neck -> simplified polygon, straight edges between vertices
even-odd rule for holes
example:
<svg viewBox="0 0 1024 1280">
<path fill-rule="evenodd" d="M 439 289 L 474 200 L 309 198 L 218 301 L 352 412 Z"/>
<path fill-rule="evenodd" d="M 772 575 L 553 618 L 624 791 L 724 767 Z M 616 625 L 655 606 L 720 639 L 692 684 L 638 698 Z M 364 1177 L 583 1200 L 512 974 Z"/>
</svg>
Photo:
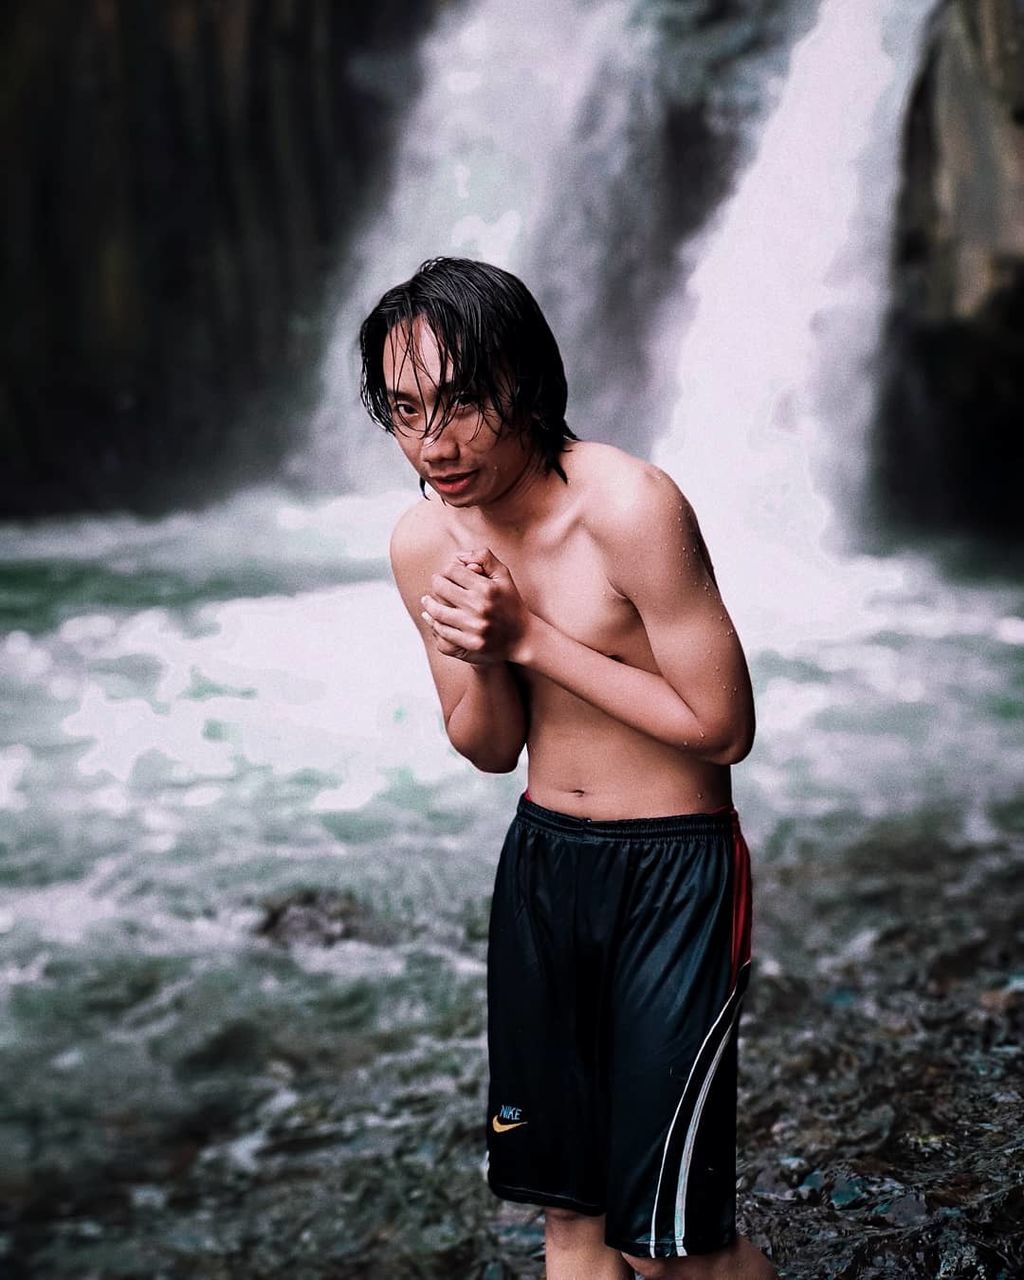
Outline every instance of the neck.
<svg viewBox="0 0 1024 1280">
<path fill-rule="evenodd" d="M 488 527 L 506 534 L 519 532 L 540 522 L 553 510 L 566 484 L 554 470 L 546 470 L 540 456 L 533 455 L 527 462 L 519 476 L 507 490 L 495 499 L 474 509 L 482 523 Z"/>
</svg>

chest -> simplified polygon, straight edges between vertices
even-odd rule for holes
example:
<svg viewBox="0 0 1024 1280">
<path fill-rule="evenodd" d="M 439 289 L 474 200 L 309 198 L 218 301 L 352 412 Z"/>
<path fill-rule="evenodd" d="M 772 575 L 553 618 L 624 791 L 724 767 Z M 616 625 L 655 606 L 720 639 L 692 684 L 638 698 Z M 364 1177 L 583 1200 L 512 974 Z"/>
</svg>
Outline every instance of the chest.
<svg viewBox="0 0 1024 1280">
<path fill-rule="evenodd" d="M 563 531 L 556 537 L 536 540 L 525 544 L 507 544 L 493 550 L 507 566 L 528 608 L 567 635 L 600 652 L 628 658 L 647 645 L 641 619 L 632 604 L 615 590 L 609 579 L 608 567 L 599 548 L 585 528 L 577 526 Z"/>
</svg>

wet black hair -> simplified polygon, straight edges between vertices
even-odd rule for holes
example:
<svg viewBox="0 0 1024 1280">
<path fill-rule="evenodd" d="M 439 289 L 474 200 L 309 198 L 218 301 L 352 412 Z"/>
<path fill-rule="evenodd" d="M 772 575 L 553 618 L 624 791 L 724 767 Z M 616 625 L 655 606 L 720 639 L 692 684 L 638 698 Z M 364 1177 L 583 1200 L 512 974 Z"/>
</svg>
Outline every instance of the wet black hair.
<svg viewBox="0 0 1024 1280">
<path fill-rule="evenodd" d="M 383 367 L 384 344 L 392 329 L 407 330 L 416 318 L 422 318 L 436 339 L 449 388 L 448 394 L 434 405 L 430 430 L 442 430 L 459 402 L 491 403 L 500 418 L 501 428 L 521 432 L 533 446 L 545 469 L 567 479 L 559 459 L 568 441 L 578 439 L 566 424 L 567 385 L 560 350 L 540 307 L 522 281 L 505 270 L 480 261 L 437 256 L 423 262 L 411 279 L 387 291 L 360 326 L 359 341 L 362 363 L 360 395 L 372 419 L 392 434 L 395 429 Z"/>
</svg>

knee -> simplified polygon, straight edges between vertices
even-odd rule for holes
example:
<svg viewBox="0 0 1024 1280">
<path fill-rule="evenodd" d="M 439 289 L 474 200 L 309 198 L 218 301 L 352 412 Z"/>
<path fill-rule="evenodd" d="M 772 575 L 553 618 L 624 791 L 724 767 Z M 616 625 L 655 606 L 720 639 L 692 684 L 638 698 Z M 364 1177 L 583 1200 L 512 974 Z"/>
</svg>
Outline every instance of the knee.
<svg viewBox="0 0 1024 1280">
<path fill-rule="evenodd" d="M 673 1280 L 681 1275 L 680 1260 L 634 1256 L 626 1253 L 622 1253 L 623 1260 L 645 1280 Z"/>
<path fill-rule="evenodd" d="M 545 1209 L 545 1224 L 546 1234 L 557 1243 L 570 1243 L 578 1240 L 582 1236 L 588 1236 L 603 1227 L 603 1220 L 567 1209 L 550 1207 Z"/>
</svg>

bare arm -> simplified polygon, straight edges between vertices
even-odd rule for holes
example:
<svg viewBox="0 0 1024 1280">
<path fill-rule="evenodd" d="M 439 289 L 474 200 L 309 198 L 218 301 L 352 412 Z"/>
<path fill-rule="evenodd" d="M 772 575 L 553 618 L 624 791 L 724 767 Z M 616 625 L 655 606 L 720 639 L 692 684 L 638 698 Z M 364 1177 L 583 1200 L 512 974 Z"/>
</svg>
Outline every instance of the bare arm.
<svg viewBox="0 0 1024 1280">
<path fill-rule="evenodd" d="M 436 637 L 424 620 L 421 599 L 431 586 L 431 571 L 445 551 L 428 537 L 412 512 L 398 524 L 391 542 L 391 561 L 395 578 L 404 602 L 423 639 L 433 680 L 440 700 L 447 736 L 456 750 L 485 772 L 508 772 L 515 768 L 526 740 L 527 718 L 523 694 L 515 671 L 506 660 L 493 659 L 483 664 L 460 660 L 457 648 Z M 479 573 L 460 564 L 447 566 L 478 577 Z"/>
<path fill-rule="evenodd" d="M 527 609 L 504 567 L 487 551 L 472 552 L 489 576 L 492 597 L 484 616 L 506 619 L 491 635 L 481 635 L 479 624 L 451 594 L 441 591 L 428 598 L 427 608 L 435 634 L 454 645 L 468 646 L 471 651 L 499 653 L 542 675 L 616 719 L 656 739 L 717 764 L 735 763 L 749 752 L 754 732 L 753 702 L 747 666 L 734 629 L 721 600 L 693 512 L 670 478 L 653 468 L 645 468 L 631 476 L 609 511 L 602 512 L 596 530 L 614 588 L 634 605 L 645 627 L 658 672 L 628 667 L 575 640 Z"/>
</svg>

